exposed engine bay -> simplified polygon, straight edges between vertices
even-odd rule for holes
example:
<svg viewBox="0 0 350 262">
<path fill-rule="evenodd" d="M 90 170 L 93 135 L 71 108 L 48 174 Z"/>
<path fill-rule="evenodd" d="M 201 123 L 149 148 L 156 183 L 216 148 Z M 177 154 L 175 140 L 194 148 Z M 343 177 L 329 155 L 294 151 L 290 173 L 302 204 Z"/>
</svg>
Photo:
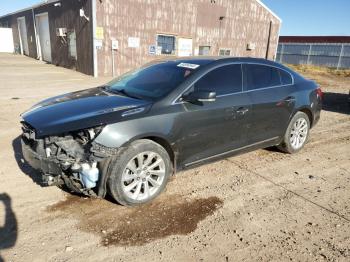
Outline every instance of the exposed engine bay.
<svg viewBox="0 0 350 262">
<path fill-rule="evenodd" d="M 68 133 L 56 136 L 50 136 L 42 138 L 36 138 L 35 130 L 28 123 L 22 122 L 23 126 L 22 145 L 23 155 L 27 162 L 35 169 L 42 171 L 43 184 L 50 186 L 61 186 L 65 185 L 69 190 L 87 195 L 94 196 L 98 195 L 98 183 L 102 180 L 103 176 L 102 171 L 104 162 L 111 156 L 117 153 L 118 149 L 107 148 L 94 142 L 95 137 L 102 131 L 103 126 Z"/>
</svg>

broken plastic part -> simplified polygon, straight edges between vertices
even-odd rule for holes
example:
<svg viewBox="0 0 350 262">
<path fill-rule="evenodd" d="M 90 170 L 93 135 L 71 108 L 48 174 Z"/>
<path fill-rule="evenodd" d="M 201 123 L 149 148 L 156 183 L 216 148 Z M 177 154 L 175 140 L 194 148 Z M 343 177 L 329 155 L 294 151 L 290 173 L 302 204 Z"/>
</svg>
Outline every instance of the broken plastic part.
<svg viewBox="0 0 350 262">
<path fill-rule="evenodd" d="M 97 163 L 95 161 L 91 166 L 87 163 L 82 164 L 81 166 L 82 170 L 80 172 L 80 177 L 83 184 L 85 188 L 89 188 L 88 189 L 96 187 L 96 182 L 98 181 L 99 177 L 99 171 L 97 167 Z"/>
</svg>

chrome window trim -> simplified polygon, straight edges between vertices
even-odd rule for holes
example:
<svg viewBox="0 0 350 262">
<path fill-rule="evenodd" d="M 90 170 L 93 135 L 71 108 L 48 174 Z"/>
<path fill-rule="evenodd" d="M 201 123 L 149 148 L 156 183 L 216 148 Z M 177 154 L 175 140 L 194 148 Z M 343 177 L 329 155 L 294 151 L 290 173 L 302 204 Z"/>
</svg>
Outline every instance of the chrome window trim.
<svg viewBox="0 0 350 262">
<path fill-rule="evenodd" d="M 295 84 L 295 82 L 294 78 L 292 74 L 286 70 L 280 67 L 272 65 L 267 65 L 262 63 L 252 62 L 227 62 L 229 63 L 222 64 L 215 67 L 206 73 L 207 74 L 212 71 L 220 67 L 228 65 L 239 64 L 241 65 L 242 79 L 242 91 L 240 92 L 236 92 L 217 96 L 216 98 L 219 98 L 233 95 L 247 93 L 255 91 L 271 89 L 273 88 L 291 86 Z M 277 69 L 282 70 L 290 75 L 292 82 L 291 84 L 282 85 L 272 86 L 256 89 L 248 90 L 244 90 L 244 80 L 243 65 L 245 65 L 246 64 L 250 64 L 266 66 L 272 67 Z M 202 78 L 199 78 L 178 96 L 174 99 L 171 105 L 181 104 L 188 103 L 185 101 L 178 101 L 178 99 L 180 99 L 184 93 L 188 91 L 193 85 L 195 83 Z"/>
</svg>

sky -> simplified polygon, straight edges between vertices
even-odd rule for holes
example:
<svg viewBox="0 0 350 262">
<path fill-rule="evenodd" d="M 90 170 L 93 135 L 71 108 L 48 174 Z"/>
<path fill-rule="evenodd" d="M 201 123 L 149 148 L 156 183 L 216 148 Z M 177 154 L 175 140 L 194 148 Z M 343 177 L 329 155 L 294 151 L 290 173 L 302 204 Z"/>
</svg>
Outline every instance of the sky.
<svg viewBox="0 0 350 262">
<path fill-rule="evenodd" d="M 346 35 L 350 36 L 350 0 L 262 0 L 262 2 L 278 15 L 282 20 L 281 35 Z"/>
<path fill-rule="evenodd" d="M 282 19 L 281 35 L 346 35 L 350 36 L 350 0 L 261 0 Z M 37 0 L 0 0 L 0 16 L 32 5 L 43 1 Z"/>
<path fill-rule="evenodd" d="M 41 2 L 44 2 L 44 0 L 0 0 L 0 16 L 28 7 Z"/>
</svg>

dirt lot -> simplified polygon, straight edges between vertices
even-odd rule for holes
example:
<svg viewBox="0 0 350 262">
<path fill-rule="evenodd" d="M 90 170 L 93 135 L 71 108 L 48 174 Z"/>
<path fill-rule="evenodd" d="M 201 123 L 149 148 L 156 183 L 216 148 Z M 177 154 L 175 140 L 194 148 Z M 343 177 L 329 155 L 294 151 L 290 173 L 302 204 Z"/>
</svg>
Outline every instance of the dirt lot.
<svg viewBox="0 0 350 262">
<path fill-rule="evenodd" d="M 108 200 L 88 199 L 70 195 L 55 187 L 41 187 L 38 183 L 38 175 L 21 161 L 18 138 L 20 134 L 19 115 L 37 101 L 47 97 L 104 83 L 107 79 L 96 79 L 20 56 L 0 55 L 0 203 L 0 256 L 6 261 L 71 261 L 216 261 L 350 261 L 350 113 L 346 100 L 350 85 L 350 77 L 345 74 L 337 75 L 330 71 L 315 71 L 299 68 L 304 74 L 320 83 L 325 93 L 325 105 L 321 121 L 312 131 L 310 141 L 302 152 L 296 155 L 288 155 L 272 150 L 260 150 L 180 173 L 168 184 L 166 192 L 154 202 L 142 207 L 129 209 L 115 204 Z"/>
</svg>

